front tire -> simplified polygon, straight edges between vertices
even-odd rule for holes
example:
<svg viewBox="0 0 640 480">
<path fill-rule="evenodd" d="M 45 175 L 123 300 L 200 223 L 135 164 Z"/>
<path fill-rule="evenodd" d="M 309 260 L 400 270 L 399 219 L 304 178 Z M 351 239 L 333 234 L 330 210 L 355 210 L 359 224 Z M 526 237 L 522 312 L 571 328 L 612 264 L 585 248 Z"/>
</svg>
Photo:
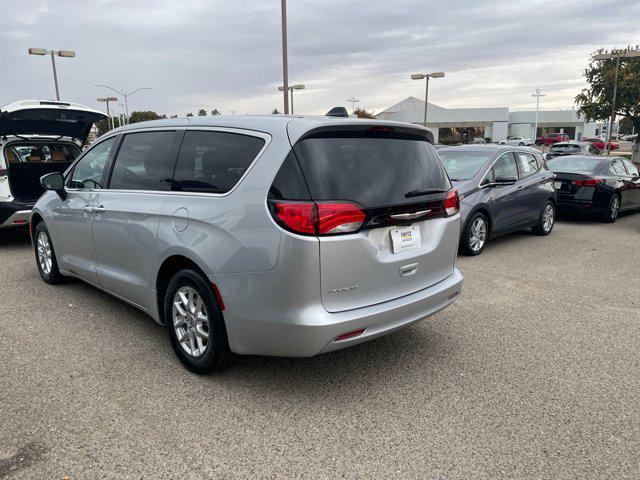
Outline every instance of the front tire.
<svg viewBox="0 0 640 480">
<path fill-rule="evenodd" d="M 211 286 L 200 274 L 190 269 L 184 269 L 177 272 L 169 281 L 164 298 L 164 318 L 173 350 L 187 369 L 199 374 L 205 374 L 220 368 L 226 364 L 231 355 L 228 344 L 226 330 L 221 310 Z"/>
<path fill-rule="evenodd" d="M 464 227 L 460 244 L 460 253 L 467 256 L 475 256 L 480 254 L 485 247 L 489 232 L 489 226 L 487 217 L 483 214 L 479 212 L 474 214 L 473 214 Z"/>
<path fill-rule="evenodd" d="M 59 270 L 55 253 L 50 235 L 44 221 L 40 221 L 36 226 L 33 239 L 33 243 L 35 256 L 38 270 L 41 277 L 47 284 L 59 284 L 65 282 L 65 277 L 61 274 Z"/>
<path fill-rule="evenodd" d="M 618 217 L 619 213 L 620 205 L 620 198 L 616 193 L 612 197 L 606 210 L 602 213 L 601 220 L 606 223 L 614 223 Z"/>
<path fill-rule="evenodd" d="M 547 201 L 544 206 L 539 216 L 538 223 L 532 228 L 532 232 L 537 235 L 541 236 L 545 236 L 550 234 L 553 229 L 555 222 L 556 213 L 554 204 L 550 201 Z"/>
</svg>

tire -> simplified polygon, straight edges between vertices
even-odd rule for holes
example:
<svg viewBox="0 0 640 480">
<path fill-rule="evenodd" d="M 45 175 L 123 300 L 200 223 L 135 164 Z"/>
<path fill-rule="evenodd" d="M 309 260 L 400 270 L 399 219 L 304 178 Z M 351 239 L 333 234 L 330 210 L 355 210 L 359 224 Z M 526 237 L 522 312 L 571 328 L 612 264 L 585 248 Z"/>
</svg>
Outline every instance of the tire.
<svg viewBox="0 0 640 480">
<path fill-rule="evenodd" d="M 60 272 L 58 266 L 52 241 L 49 233 L 44 221 L 40 221 L 36 226 L 34 233 L 33 242 L 34 251 L 37 267 L 42 280 L 49 284 L 58 284 L 63 283 L 66 279 Z"/>
<path fill-rule="evenodd" d="M 602 213 L 601 217 L 601 221 L 605 223 L 614 223 L 618 217 L 620 208 L 620 197 L 618 194 L 614 194 L 611 198 L 608 206 L 606 210 Z"/>
<path fill-rule="evenodd" d="M 521 142 L 520 141 L 519 146 L 524 146 L 524 144 L 525 143 Z"/>
<path fill-rule="evenodd" d="M 538 221 L 536 225 L 532 228 L 532 232 L 537 235 L 542 236 L 549 235 L 552 231 L 555 224 L 556 210 L 555 206 L 552 201 L 547 201 L 544 205 L 540 213 Z"/>
<path fill-rule="evenodd" d="M 541 142 L 537 141 L 535 143 L 536 146 L 541 146 L 542 144 Z"/>
<path fill-rule="evenodd" d="M 463 229 L 459 250 L 461 254 L 468 256 L 475 256 L 480 254 L 484 249 L 489 233 L 489 223 L 487 218 L 484 214 L 477 212 L 470 217 Z"/>
<path fill-rule="evenodd" d="M 214 292 L 209 283 L 198 273 L 190 269 L 184 269 L 177 272 L 168 283 L 164 297 L 164 319 L 172 347 L 177 356 L 187 369 L 198 374 L 205 374 L 223 367 L 231 357 L 223 316 Z M 205 321 L 199 314 L 205 314 Z M 181 311 L 186 313 L 180 316 Z"/>
</svg>

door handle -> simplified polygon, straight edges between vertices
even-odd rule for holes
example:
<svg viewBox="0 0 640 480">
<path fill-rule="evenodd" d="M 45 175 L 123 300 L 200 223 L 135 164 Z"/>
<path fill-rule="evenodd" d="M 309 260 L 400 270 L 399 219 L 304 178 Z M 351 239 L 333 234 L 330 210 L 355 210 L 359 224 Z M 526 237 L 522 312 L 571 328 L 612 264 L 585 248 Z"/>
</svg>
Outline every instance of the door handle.
<svg viewBox="0 0 640 480">
<path fill-rule="evenodd" d="M 418 263 L 414 263 L 412 264 L 411 264 L 400 267 L 400 276 L 405 277 L 413 275 L 417 272 L 419 265 Z"/>
<path fill-rule="evenodd" d="M 524 186 L 520 185 L 522 186 L 518 186 L 516 190 L 516 191 L 520 191 L 523 190 Z"/>
<path fill-rule="evenodd" d="M 93 210 L 94 213 L 102 213 L 106 212 L 106 208 L 103 206 L 96 206 L 98 207 L 94 207 Z"/>
<path fill-rule="evenodd" d="M 82 210 L 83 212 L 88 214 L 89 213 L 93 213 L 93 207 L 83 207 Z"/>
</svg>

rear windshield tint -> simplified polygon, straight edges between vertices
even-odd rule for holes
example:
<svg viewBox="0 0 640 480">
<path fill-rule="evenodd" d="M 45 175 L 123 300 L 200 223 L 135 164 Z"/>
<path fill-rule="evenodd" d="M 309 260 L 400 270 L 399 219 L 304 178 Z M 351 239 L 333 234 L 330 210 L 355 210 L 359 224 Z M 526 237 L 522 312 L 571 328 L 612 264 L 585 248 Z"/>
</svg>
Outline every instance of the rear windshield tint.
<svg viewBox="0 0 640 480">
<path fill-rule="evenodd" d="M 413 203 L 419 201 L 433 199 L 428 196 L 405 195 L 410 192 L 425 191 L 447 191 L 450 187 L 450 183 L 433 146 L 421 137 L 410 135 L 403 136 L 345 133 L 336 132 L 307 138 L 297 143 L 294 149 L 298 157 L 313 200 L 348 200 L 356 202 L 365 207 L 377 207 Z"/>
<path fill-rule="evenodd" d="M 569 156 L 567 157 L 562 157 L 550 160 L 546 163 L 553 172 L 564 172 L 568 173 L 579 172 L 594 172 L 602 160 L 598 159 L 587 158 L 576 156 Z"/>
<path fill-rule="evenodd" d="M 474 177 L 491 156 L 491 154 L 484 152 L 479 152 L 459 150 L 440 150 L 438 153 L 451 180 L 456 181 L 461 181 L 468 180 Z"/>
<path fill-rule="evenodd" d="M 556 144 L 551 147 L 550 151 L 558 153 L 577 151 L 580 149 L 580 146 L 575 144 Z"/>
</svg>

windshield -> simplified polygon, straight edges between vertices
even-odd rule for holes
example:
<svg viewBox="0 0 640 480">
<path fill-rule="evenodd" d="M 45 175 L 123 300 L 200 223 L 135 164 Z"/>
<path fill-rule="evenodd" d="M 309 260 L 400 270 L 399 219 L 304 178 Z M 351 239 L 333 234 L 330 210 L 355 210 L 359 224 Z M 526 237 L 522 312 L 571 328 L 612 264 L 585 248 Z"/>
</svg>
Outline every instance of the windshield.
<svg viewBox="0 0 640 480">
<path fill-rule="evenodd" d="M 575 144 L 556 144 L 551 147 L 550 151 L 556 153 L 562 153 L 578 151 L 580 148 L 580 146 Z"/>
<path fill-rule="evenodd" d="M 300 163 L 313 200 L 348 200 L 357 202 L 366 208 L 405 204 L 428 199 L 423 196 L 430 193 L 445 192 L 450 188 L 450 183 L 432 145 L 420 137 L 409 135 L 376 135 L 363 132 L 337 132 L 320 133 L 297 143 L 294 149 Z"/>
<path fill-rule="evenodd" d="M 566 157 L 562 157 L 550 160 L 547 163 L 550 169 L 554 172 L 564 172 L 568 173 L 587 172 L 594 172 L 601 160 L 576 156 L 570 156 Z"/>
<path fill-rule="evenodd" d="M 450 150 L 442 151 L 441 149 L 438 153 L 451 180 L 458 181 L 468 180 L 474 177 L 485 163 L 491 156 L 489 153 L 459 150 Z"/>
</svg>

